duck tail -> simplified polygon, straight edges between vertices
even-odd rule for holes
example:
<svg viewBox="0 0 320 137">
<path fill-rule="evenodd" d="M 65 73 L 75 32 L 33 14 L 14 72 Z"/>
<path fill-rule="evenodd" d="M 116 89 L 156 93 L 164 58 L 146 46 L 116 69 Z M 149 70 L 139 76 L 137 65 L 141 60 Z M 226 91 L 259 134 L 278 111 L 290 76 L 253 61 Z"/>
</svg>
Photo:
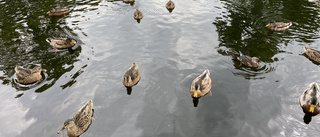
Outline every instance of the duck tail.
<svg viewBox="0 0 320 137">
<path fill-rule="evenodd" d="M 234 50 L 232 52 L 235 57 L 240 57 L 241 54 L 238 52 Z"/>
<path fill-rule="evenodd" d="M 52 42 L 50 38 L 48 38 L 45 40 L 49 43 L 51 43 Z"/>
<path fill-rule="evenodd" d="M 207 68 L 205 71 L 206 74 L 210 75 L 210 72 Z"/>
<path fill-rule="evenodd" d="M 239 52 L 238 52 L 233 49 L 230 49 L 226 51 L 226 54 L 230 56 L 240 57 L 238 56 L 240 56 Z"/>
<path fill-rule="evenodd" d="M 306 52 L 308 48 L 305 46 L 303 47 L 305 52 Z"/>
</svg>

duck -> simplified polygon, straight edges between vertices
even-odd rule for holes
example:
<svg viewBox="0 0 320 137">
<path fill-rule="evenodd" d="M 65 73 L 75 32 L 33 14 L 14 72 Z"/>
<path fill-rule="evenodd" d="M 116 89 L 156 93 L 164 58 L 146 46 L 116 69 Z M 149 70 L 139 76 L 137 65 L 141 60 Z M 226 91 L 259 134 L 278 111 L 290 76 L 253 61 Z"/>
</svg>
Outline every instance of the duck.
<svg viewBox="0 0 320 137">
<path fill-rule="evenodd" d="M 256 68 L 260 66 L 260 61 L 258 57 L 252 57 L 245 55 L 242 54 L 240 50 L 239 53 L 235 51 L 234 52 L 235 57 L 236 55 L 237 60 L 241 61 L 240 62 L 240 66 L 243 64 L 249 67 Z"/>
<path fill-rule="evenodd" d="M 45 71 L 39 66 L 35 66 L 34 68 L 30 69 L 25 68 L 22 66 L 16 66 L 15 69 L 16 76 L 18 83 L 23 84 L 30 84 L 34 83 L 38 81 L 42 78 L 41 73 L 43 71 Z"/>
<path fill-rule="evenodd" d="M 73 47 L 76 43 L 76 41 L 70 38 L 47 38 L 46 41 L 56 50 L 60 49 L 64 49 Z"/>
<path fill-rule="evenodd" d="M 143 14 L 140 10 L 136 9 L 136 11 L 134 13 L 133 18 L 136 20 L 141 20 L 143 18 Z"/>
<path fill-rule="evenodd" d="M 303 47 L 305 52 L 308 57 L 309 58 L 314 61 L 318 63 L 320 63 L 320 51 L 317 50 L 309 47 L 303 46 L 305 47 Z"/>
<path fill-rule="evenodd" d="M 275 31 L 284 31 L 288 29 L 292 24 L 292 22 L 279 22 L 271 21 L 270 23 L 265 26 L 270 30 Z"/>
<path fill-rule="evenodd" d="M 123 78 L 123 85 L 128 88 L 130 88 L 137 84 L 140 80 L 141 78 L 139 70 L 138 65 L 135 61 L 128 70 L 124 73 Z"/>
<path fill-rule="evenodd" d="M 170 0 L 166 3 L 165 7 L 166 5 L 167 10 L 171 13 L 175 7 L 175 4 Z"/>
<path fill-rule="evenodd" d="M 135 2 L 135 0 L 121 0 L 126 3 L 131 3 Z"/>
<path fill-rule="evenodd" d="M 191 88 L 190 92 L 192 97 L 195 98 L 199 98 L 207 94 L 208 92 L 210 96 L 212 95 L 211 90 L 211 83 L 212 81 L 210 77 L 210 73 L 208 69 L 207 68 L 204 72 L 192 81 Z"/>
<path fill-rule="evenodd" d="M 305 113 L 311 116 L 314 116 L 320 113 L 320 106 L 319 102 L 320 96 L 319 87 L 317 83 L 314 82 L 309 85 L 309 86 L 303 93 L 300 97 L 299 99 L 299 103 L 304 112 Z"/>
<path fill-rule="evenodd" d="M 46 13 L 50 15 L 48 16 L 62 16 L 67 14 L 73 9 L 71 8 L 60 8 L 54 9 L 56 8 L 50 8 L 50 10 Z"/>
<path fill-rule="evenodd" d="M 92 122 L 94 110 L 92 108 L 93 104 L 92 100 L 89 100 L 71 119 L 67 119 L 64 123 L 62 127 L 58 132 L 58 134 L 61 134 L 66 128 L 67 130 L 67 135 L 70 137 L 78 137 L 88 129 Z"/>
</svg>

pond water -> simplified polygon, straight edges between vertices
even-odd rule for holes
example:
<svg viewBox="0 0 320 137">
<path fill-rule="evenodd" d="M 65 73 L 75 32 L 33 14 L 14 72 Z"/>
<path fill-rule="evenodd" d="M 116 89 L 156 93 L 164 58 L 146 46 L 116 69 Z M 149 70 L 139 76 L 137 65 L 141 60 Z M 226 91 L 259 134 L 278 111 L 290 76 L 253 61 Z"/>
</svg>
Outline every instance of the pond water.
<svg viewBox="0 0 320 137">
<path fill-rule="evenodd" d="M 170 14 L 165 7 L 167 0 L 138 0 L 132 5 L 118 1 L 105 0 L 0 0 L 0 55 L 0 95 L 0 137 L 45 137 L 67 136 L 66 132 L 57 136 L 57 133 L 66 119 L 70 118 L 89 100 L 93 100 L 94 118 L 92 125 L 82 136 L 89 137 L 163 137 L 226 136 L 230 137 L 315 136 L 319 134 L 320 116 L 314 116 L 309 124 L 304 124 L 304 114 L 299 105 L 298 99 L 311 82 L 319 82 L 320 67 L 304 55 L 303 45 L 319 49 L 320 39 L 320 11 L 318 3 L 304 0 L 174 0 L 176 7 Z M 190 95 L 190 85 L 193 79 L 202 73 L 206 68 L 210 70 L 212 81 L 212 96 L 205 96 L 194 102 Z M 34 84 L 25 86 L 16 83 L 14 68 L 17 64 L 29 67 L 37 65 L 45 69 L 42 80 Z M 122 76 L 134 61 L 138 63 L 142 79 L 132 90 L 130 96 L 122 83 Z M 49 37 L 71 37 L 78 42 L 72 49 L 56 51 L 44 40 Z M 241 65 L 228 53 L 233 50 L 261 59 L 261 67 L 254 69 Z M 294 24 L 284 33 L 271 32 L 264 26 L 273 20 L 278 21 L 290 21 Z M 74 7 L 71 13 L 59 18 L 50 17 L 45 13 L 52 7 Z M 145 15 L 139 24 L 132 18 L 136 7 Z"/>
</svg>

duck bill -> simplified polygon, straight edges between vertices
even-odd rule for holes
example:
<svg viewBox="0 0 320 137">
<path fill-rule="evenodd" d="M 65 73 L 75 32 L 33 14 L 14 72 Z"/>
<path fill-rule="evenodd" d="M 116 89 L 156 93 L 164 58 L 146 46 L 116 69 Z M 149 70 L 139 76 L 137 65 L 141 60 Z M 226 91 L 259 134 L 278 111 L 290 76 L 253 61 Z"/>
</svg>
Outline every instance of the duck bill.
<svg viewBox="0 0 320 137">
<path fill-rule="evenodd" d="M 76 44 L 76 41 L 72 40 L 71 42 L 74 44 Z"/>
<path fill-rule="evenodd" d="M 57 133 L 57 134 L 61 134 L 66 128 L 64 127 L 60 129 Z"/>
<path fill-rule="evenodd" d="M 193 95 L 194 97 L 198 97 L 198 90 L 195 90 Z"/>
<path fill-rule="evenodd" d="M 309 112 L 313 113 L 314 111 L 315 105 L 311 104 Z"/>
<path fill-rule="evenodd" d="M 50 11 L 48 11 L 47 14 L 50 14 Z"/>
<path fill-rule="evenodd" d="M 265 26 L 267 27 L 271 26 L 270 25 L 270 23 Z"/>
</svg>

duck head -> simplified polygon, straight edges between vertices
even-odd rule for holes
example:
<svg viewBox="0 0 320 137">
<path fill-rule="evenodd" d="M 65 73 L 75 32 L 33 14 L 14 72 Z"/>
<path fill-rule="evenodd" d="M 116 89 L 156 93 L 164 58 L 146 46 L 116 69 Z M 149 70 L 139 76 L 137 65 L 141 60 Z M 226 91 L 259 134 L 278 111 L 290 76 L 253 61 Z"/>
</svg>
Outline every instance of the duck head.
<svg viewBox="0 0 320 137">
<path fill-rule="evenodd" d="M 268 27 L 273 24 L 275 23 L 275 21 L 271 21 L 265 26 Z"/>
<path fill-rule="evenodd" d="M 194 94 L 193 95 L 194 97 L 198 97 L 198 91 L 200 90 L 200 86 L 198 82 L 196 82 L 194 88 L 195 86 Z"/>
<path fill-rule="evenodd" d="M 125 78 L 126 84 L 127 88 L 128 87 L 131 80 L 131 77 L 128 73 Z"/>
<path fill-rule="evenodd" d="M 54 8 L 50 8 L 50 10 L 46 13 L 48 14 L 52 13 L 56 11 Z"/>
<path fill-rule="evenodd" d="M 58 134 L 60 134 L 66 129 L 74 125 L 74 122 L 70 119 L 69 119 L 65 121 L 62 128 L 58 131 Z"/>
<path fill-rule="evenodd" d="M 73 43 L 74 46 L 76 43 L 76 41 L 72 40 L 74 39 L 68 38 L 67 37 L 66 41 L 69 42 Z"/>
</svg>

